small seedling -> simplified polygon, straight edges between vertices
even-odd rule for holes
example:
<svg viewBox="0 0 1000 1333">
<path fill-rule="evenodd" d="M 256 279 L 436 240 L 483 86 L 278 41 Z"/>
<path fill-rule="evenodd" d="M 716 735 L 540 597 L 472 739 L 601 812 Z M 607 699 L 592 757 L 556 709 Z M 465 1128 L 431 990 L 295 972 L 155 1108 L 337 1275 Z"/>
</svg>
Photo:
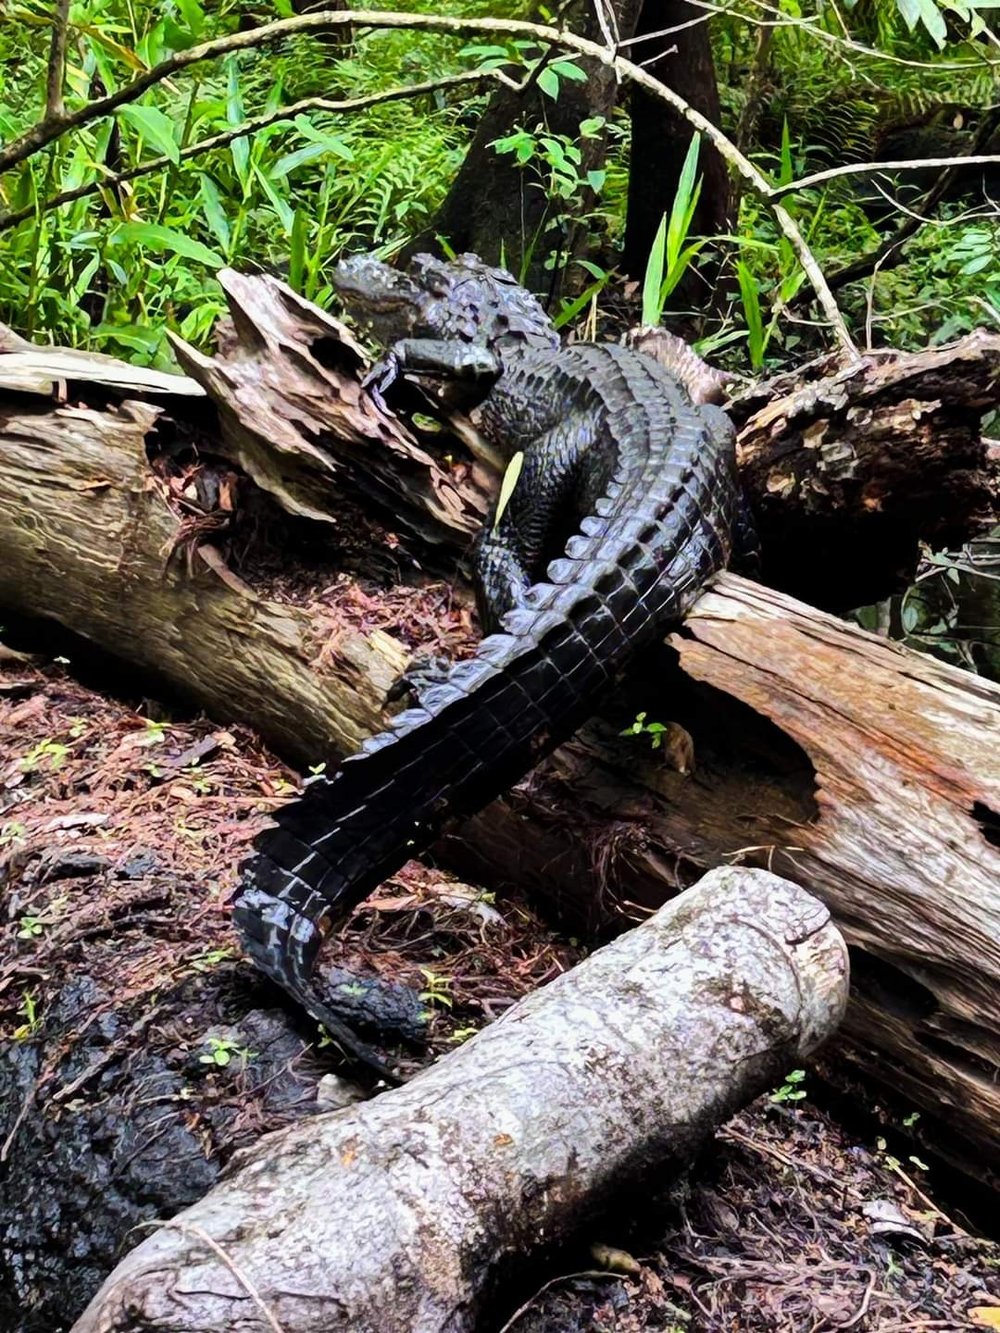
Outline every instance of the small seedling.
<svg viewBox="0 0 1000 1333">
<path fill-rule="evenodd" d="M 32 748 L 20 761 L 20 766 L 23 772 L 34 772 L 42 765 L 43 761 L 47 762 L 48 770 L 53 772 L 61 768 L 69 751 L 69 746 L 45 738 Z"/>
<path fill-rule="evenodd" d="M 26 915 L 20 918 L 20 928 L 17 933 L 17 938 L 22 939 L 32 939 L 36 938 L 42 934 L 44 929 L 44 922 L 40 917 L 32 915 Z"/>
<path fill-rule="evenodd" d="M 229 948 L 219 948 L 213 950 L 209 950 L 194 957 L 191 961 L 192 968 L 199 972 L 205 972 L 233 957 L 233 950 Z"/>
<path fill-rule="evenodd" d="M 455 1030 L 448 1038 L 449 1043 L 457 1045 L 463 1043 L 477 1034 L 480 1029 L 476 1027 L 464 1027 Z"/>
<path fill-rule="evenodd" d="M 42 1020 L 33 992 L 25 991 L 20 1005 L 17 1012 L 27 1020 L 14 1030 L 13 1036 L 16 1041 L 26 1040 L 36 1035 L 42 1024 Z"/>
<path fill-rule="evenodd" d="M 806 1074 L 804 1070 L 798 1069 L 790 1072 L 782 1085 L 770 1094 L 769 1100 L 775 1104 L 793 1103 L 805 1099 L 807 1094 L 804 1088 L 800 1086 L 805 1080 Z"/>
<path fill-rule="evenodd" d="M 419 993 L 419 999 L 432 1006 L 449 1009 L 453 1008 L 453 998 L 450 994 L 451 978 L 437 974 L 428 968 L 420 967 L 420 971 L 425 981 L 426 988 Z"/>
<path fill-rule="evenodd" d="M 232 1061 L 234 1057 L 238 1057 L 245 1063 L 255 1057 L 256 1053 L 245 1047 L 240 1047 L 233 1039 L 209 1037 L 207 1041 L 209 1050 L 198 1057 L 200 1063 L 216 1067 L 227 1067 Z"/>
<path fill-rule="evenodd" d="M 137 743 L 144 746 L 155 746 L 163 744 L 166 738 L 167 726 L 164 722 L 148 719 L 143 719 L 144 733 L 137 738 Z"/>
<path fill-rule="evenodd" d="M 18 821 L 11 821 L 0 826 L 0 847 L 17 845 L 25 843 L 26 826 Z"/>
<path fill-rule="evenodd" d="M 637 714 L 634 722 L 619 734 L 623 736 L 645 735 L 650 738 L 651 748 L 655 750 L 661 747 L 663 743 L 663 737 L 668 729 L 667 725 L 657 722 L 646 722 L 648 714 L 644 711 Z"/>
</svg>

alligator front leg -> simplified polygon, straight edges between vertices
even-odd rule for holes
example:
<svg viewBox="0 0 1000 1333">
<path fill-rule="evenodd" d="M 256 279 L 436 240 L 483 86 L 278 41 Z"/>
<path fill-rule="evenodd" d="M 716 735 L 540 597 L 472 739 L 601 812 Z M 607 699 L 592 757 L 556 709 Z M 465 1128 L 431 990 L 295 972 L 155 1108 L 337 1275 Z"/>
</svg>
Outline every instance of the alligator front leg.
<svg viewBox="0 0 1000 1333">
<path fill-rule="evenodd" d="M 384 395 L 401 374 L 438 379 L 469 388 L 469 405 L 482 400 L 502 373 L 502 366 L 498 355 L 486 347 L 473 344 L 426 338 L 413 338 L 398 340 L 373 367 L 363 381 L 363 385 L 380 408 L 385 411 Z"/>
</svg>

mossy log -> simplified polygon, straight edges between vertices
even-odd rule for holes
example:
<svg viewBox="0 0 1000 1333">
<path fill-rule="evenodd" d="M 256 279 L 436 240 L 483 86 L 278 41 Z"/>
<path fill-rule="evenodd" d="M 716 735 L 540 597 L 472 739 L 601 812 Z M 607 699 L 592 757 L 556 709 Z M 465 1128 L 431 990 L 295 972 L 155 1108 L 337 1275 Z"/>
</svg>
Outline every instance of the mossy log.
<svg viewBox="0 0 1000 1333">
<path fill-rule="evenodd" d="M 774 866 L 825 898 L 857 952 L 855 997 L 845 1029 L 845 1052 L 862 1070 L 949 1127 L 939 1142 L 976 1174 L 998 1168 L 1000 960 L 1000 689 L 886 642 L 783 595 L 727 575 L 719 579 L 660 656 L 640 664 L 625 693 L 505 799 L 443 841 L 437 854 L 492 886 L 520 878 L 579 918 L 620 920 L 630 902 L 652 907 L 726 860 Z M 489 460 L 456 461 L 453 446 L 435 456 L 403 426 L 374 419 L 355 387 L 360 362 L 334 323 L 274 282 L 229 278 L 239 312 L 218 362 L 186 356 L 220 415 L 186 378 L 183 398 L 145 380 L 125 397 L 120 370 L 45 368 L 45 351 L 32 352 L 36 373 L 69 386 L 58 401 L 18 391 L 0 399 L 0 605 L 47 615 L 181 686 L 218 716 L 249 721 L 282 753 L 301 762 L 332 761 L 381 725 L 409 651 L 397 635 L 314 601 L 274 597 L 226 561 L 223 502 L 209 515 L 186 515 L 184 478 L 165 476 L 149 456 L 193 437 L 203 452 L 214 448 L 295 513 L 305 504 L 335 532 L 348 497 L 378 504 L 424 471 L 396 515 L 397 530 L 421 552 L 422 533 L 434 531 L 439 561 L 458 550 L 489 490 Z M 744 401 L 741 449 L 766 557 L 777 546 L 797 587 L 814 571 L 819 599 L 833 604 L 840 541 L 873 553 L 866 572 L 846 558 L 850 587 L 886 590 L 916 557 L 918 540 L 973 533 L 989 512 L 994 486 L 978 417 L 995 395 L 1000 339 L 976 334 L 952 348 L 877 360 Z M 669 769 L 643 735 L 620 736 L 639 710 L 667 726 L 689 760 Z M 866 449 L 868 427 L 887 438 L 909 424 L 918 467 L 902 468 L 900 453 Z M 809 550 L 808 533 L 823 514 L 823 557 Z M 355 432 L 338 435 L 346 411 Z"/>
<path fill-rule="evenodd" d="M 721 869 L 644 923 L 515 1006 L 494 1024 L 406 1085 L 369 1102 L 271 1134 L 235 1158 L 224 1180 L 123 1259 L 75 1326 L 75 1333 L 133 1333 L 153 1327 L 184 1333 L 280 1327 L 286 1333 L 459 1333 L 478 1327 L 478 1315 L 508 1309 L 517 1277 L 537 1255 L 563 1241 L 630 1189 L 661 1190 L 731 1112 L 774 1083 L 835 1029 L 847 1000 L 847 951 L 824 906 L 795 885 L 759 870 Z"/>
</svg>

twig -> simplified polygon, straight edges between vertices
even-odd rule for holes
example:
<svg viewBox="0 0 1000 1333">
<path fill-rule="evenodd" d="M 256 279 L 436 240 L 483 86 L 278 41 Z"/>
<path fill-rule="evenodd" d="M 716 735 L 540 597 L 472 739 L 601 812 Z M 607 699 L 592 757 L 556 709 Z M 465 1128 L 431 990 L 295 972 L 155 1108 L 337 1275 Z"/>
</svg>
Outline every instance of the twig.
<svg viewBox="0 0 1000 1333">
<path fill-rule="evenodd" d="M 969 163 L 971 155 L 976 153 L 990 138 L 1000 123 L 1000 112 L 995 110 L 985 115 L 970 145 L 970 155 L 953 159 L 920 203 L 919 210 L 910 213 L 894 234 L 869 254 L 850 264 L 831 276 L 828 283 L 833 291 L 871 274 L 878 268 L 893 267 L 903 259 L 902 246 L 918 232 L 930 213 L 943 198 L 962 166 Z"/>
<path fill-rule="evenodd" d="M 65 72 L 70 0 L 58 0 L 53 20 L 47 76 L 46 111 L 46 121 L 61 122 L 65 115 L 65 108 L 62 94 Z"/>
<path fill-rule="evenodd" d="M 894 160 L 856 164 L 847 164 L 811 174 L 772 188 L 770 198 L 777 199 L 826 182 L 833 179 L 853 175 L 869 175 L 900 171 L 934 168 L 948 169 L 968 166 L 1000 164 L 1000 155 L 981 155 L 977 155 L 937 158 Z"/>
<path fill-rule="evenodd" d="M 270 44 L 294 35 L 340 28 L 406 29 L 460 35 L 501 33 L 556 45 L 590 58 L 610 69 L 618 79 L 628 79 L 668 105 L 704 135 L 724 158 L 771 207 L 779 228 L 794 249 L 843 353 L 854 362 L 861 358 L 824 276 L 795 220 L 773 196 L 773 187 L 720 129 L 676 93 L 640 67 L 593 41 L 548 25 L 483 18 L 465 18 L 436 14 L 345 10 L 309 14 L 236 33 L 178 52 L 105 98 L 88 104 L 56 123 L 45 120 L 0 152 L 0 174 L 66 132 L 108 115 L 183 69 L 233 52 Z"/>
<path fill-rule="evenodd" d="M 175 1229 L 197 1238 L 208 1248 L 233 1275 L 251 1298 L 266 1320 L 273 1333 L 285 1333 L 285 1331 L 251 1279 L 236 1263 L 217 1241 L 201 1227 L 178 1218 L 165 1220 L 161 1219 L 153 1219 L 138 1223 L 136 1227 L 159 1227 Z"/>
<path fill-rule="evenodd" d="M 582 1270 L 578 1272 L 557 1275 L 544 1283 L 525 1303 L 520 1306 L 500 1329 L 498 1333 L 508 1333 L 539 1298 L 548 1290 L 557 1284 L 581 1278 L 591 1278 L 623 1280 L 625 1275 L 605 1270 Z"/>
<path fill-rule="evenodd" d="M 834 1326 L 842 1330 L 850 1329 L 859 1323 L 866 1315 L 876 1286 L 877 1274 L 874 1270 L 869 1270 L 868 1282 L 858 1311 L 848 1320 L 839 1323 Z"/>
<path fill-rule="evenodd" d="M 35 1086 L 33 1082 L 25 1094 L 18 1114 L 0 1150 L 0 1165 L 7 1161 L 18 1131 L 33 1104 L 35 1091 Z"/>
<path fill-rule="evenodd" d="M 179 152 L 179 161 L 186 161 L 288 120 L 308 111 L 321 111 L 333 114 L 354 112 L 392 101 L 413 97 L 451 87 L 494 81 L 521 87 L 501 71 L 489 70 L 453 75 L 340 101 L 311 97 L 247 120 L 234 128 L 187 146 Z M 121 172 L 108 172 L 90 183 L 63 191 L 40 203 L 32 204 L 14 212 L 0 214 L 0 234 L 30 218 L 129 181 L 175 166 L 175 160 L 162 155 Z"/>
</svg>

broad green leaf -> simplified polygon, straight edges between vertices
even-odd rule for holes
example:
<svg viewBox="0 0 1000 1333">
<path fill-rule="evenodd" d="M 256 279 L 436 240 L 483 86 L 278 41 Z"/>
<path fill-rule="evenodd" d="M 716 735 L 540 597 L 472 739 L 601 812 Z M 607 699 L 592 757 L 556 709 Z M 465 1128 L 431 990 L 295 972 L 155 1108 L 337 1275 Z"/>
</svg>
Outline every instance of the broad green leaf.
<svg viewBox="0 0 1000 1333">
<path fill-rule="evenodd" d="M 552 321 L 554 328 L 558 329 L 570 322 L 579 314 L 606 285 L 611 273 L 604 273 L 594 281 L 577 297 L 566 305 Z"/>
<path fill-rule="evenodd" d="M 933 0 L 918 0 L 920 19 L 939 49 L 943 49 L 947 41 L 947 30 L 945 20 L 941 12 Z"/>
<path fill-rule="evenodd" d="M 699 239 L 684 248 L 671 264 L 665 277 L 659 293 L 659 300 L 661 312 L 666 300 L 679 283 L 693 260 L 702 249 L 706 243 L 704 239 Z"/>
<path fill-rule="evenodd" d="M 191 34 L 197 40 L 200 36 L 205 26 L 205 14 L 199 0 L 175 0 L 178 11 L 181 15 Z"/>
<path fill-rule="evenodd" d="M 578 82 L 586 82 L 587 74 L 570 60 L 559 60 L 553 63 L 550 67 L 559 77 Z"/>
<path fill-rule="evenodd" d="M 737 260 L 736 268 L 748 333 L 748 345 L 752 368 L 758 369 L 762 366 L 765 347 L 764 333 L 757 282 L 747 265 L 741 260 Z"/>
<path fill-rule="evenodd" d="M 235 57 L 229 57 L 225 62 L 227 78 L 226 117 L 230 126 L 234 127 L 241 124 L 246 118 L 239 83 L 239 68 Z M 243 137 L 236 140 L 229 146 L 235 171 L 244 195 L 248 192 L 250 181 L 249 165 L 250 149 L 247 139 Z"/>
<path fill-rule="evenodd" d="M 103 23 L 100 25 L 84 23 L 74 23 L 75 30 L 94 43 L 104 48 L 134 71 L 138 72 L 146 70 L 145 62 L 135 52 L 110 36 L 111 26 Z"/>
<path fill-rule="evenodd" d="M 223 251 L 228 257 L 231 243 L 231 232 L 221 193 L 214 180 L 206 174 L 201 173 L 199 186 L 202 203 L 202 211 L 208 225 Z"/>
<path fill-rule="evenodd" d="M 290 286 L 300 293 L 303 289 L 306 264 L 306 244 L 308 233 L 307 209 L 300 207 L 294 211 L 290 240 L 289 273 L 288 281 Z"/>
<path fill-rule="evenodd" d="M 786 185 L 794 179 L 794 167 L 791 150 L 791 142 L 787 116 L 783 117 L 781 139 L 779 184 Z"/>
<path fill-rule="evenodd" d="M 171 253 L 203 264 L 215 270 L 224 266 L 224 259 L 205 245 L 183 233 L 162 225 L 139 222 L 121 223 L 112 233 L 110 239 L 114 243 L 121 241 L 140 245 L 159 253 Z"/>
<path fill-rule="evenodd" d="M 255 162 L 253 166 L 253 171 L 279 218 L 286 235 L 291 235 L 294 218 L 293 210 L 288 201 L 279 194 L 275 185 Z"/>
<path fill-rule="evenodd" d="M 898 10 L 909 30 L 913 31 L 920 18 L 920 5 L 919 0 L 896 0 Z"/>
<path fill-rule="evenodd" d="M 162 111 L 155 107 L 132 104 L 123 106 L 117 112 L 119 118 L 129 124 L 160 154 L 176 164 L 180 159 L 180 150 L 175 138 L 175 127 L 170 118 Z"/>
<path fill-rule="evenodd" d="M 280 158 L 268 171 L 268 175 L 273 181 L 286 176 L 303 164 L 325 156 L 328 151 L 324 144 L 317 142 L 313 142 Z"/>
<path fill-rule="evenodd" d="M 560 85 L 558 73 L 550 66 L 542 70 L 537 79 L 538 87 L 548 96 L 554 100 L 558 98 Z"/>
<path fill-rule="evenodd" d="M 673 266 L 685 241 L 697 203 L 700 192 L 700 180 L 696 185 L 696 174 L 700 145 L 700 133 L 694 133 L 690 142 L 680 174 L 667 229 L 667 244 L 666 251 L 668 268 Z"/>
<path fill-rule="evenodd" d="M 341 157 L 344 161 L 351 162 L 355 161 L 355 155 L 351 148 L 340 138 L 326 133 L 314 127 L 307 117 L 299 114 L 295 119 L 293 123 L 300 134 L 311 142 L 322 145 L 331 155 Z"/>
</svg>

